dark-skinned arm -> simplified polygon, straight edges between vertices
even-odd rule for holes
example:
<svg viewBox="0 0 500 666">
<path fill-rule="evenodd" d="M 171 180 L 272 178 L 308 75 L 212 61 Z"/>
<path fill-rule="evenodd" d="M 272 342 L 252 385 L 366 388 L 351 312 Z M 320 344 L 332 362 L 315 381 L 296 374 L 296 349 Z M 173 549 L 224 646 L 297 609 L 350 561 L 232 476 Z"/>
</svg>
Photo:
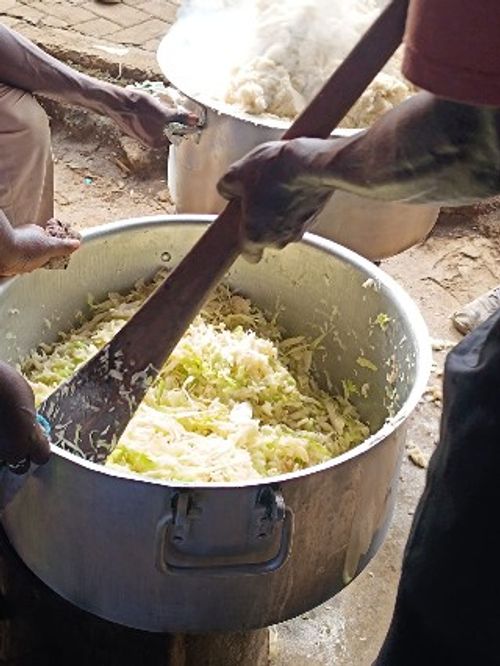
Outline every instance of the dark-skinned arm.
<svg viewBox="0 0 500 666">
<path fill-rule="evenodd" d="M 264 144 L 233 166 L 219 184 L 219 192 L 228 199 L 239 198 L 242 203 L 247 239 L 258 244 L 282 246 L 301 236 L 305 228 L 316 216 L 333 192 L 338 189 L 374 199 L 422 204 L 458 205 L 469 204 L 500 193 L 500 111 L 487 107 L 474 107 L 441 99 L 424 91 L 386 114 L 368 130 L 348 138 L 324 140 L 302 139 Z"/>
<path fill-rule="evenodd" d="M 16 463 L 28 457 L 35 462 L 40 464 L 46 461 L 51 452 L 47 438 L 36 421 L 36 416 L 33 392 L 22 376 L 5 363 L 0 362 L 0 461 Z M 30 272 L 44 265 L 53 258 L 65 257 L 78 249 L 80 242 L 75 239 L 63 239 L 50 236 L 38 225 L 24 225 L 16 228 L 12 228 L 4 213 L 0 210 L 0 277 L 12 276 L 17 274 Z"/>
<path fill-rule="evenodd" d="M 198 119 L 192 114 L 171 109 L 150 95 L 142 92 L 124 88 L 91 77 L 77 71 L 46 53 L 31 42 L 5 26 L 0 26 L 0 81 L 13 87 L 52 98 L 57 98 L 69 104 L 78 106 L 112 118 L 124 132 L 148 146 L 157 147 L 168 143 L 164 131 L 166 125 L 171 122 L 182 122 L 189 125 L 195 125 Z"/>
</svg>

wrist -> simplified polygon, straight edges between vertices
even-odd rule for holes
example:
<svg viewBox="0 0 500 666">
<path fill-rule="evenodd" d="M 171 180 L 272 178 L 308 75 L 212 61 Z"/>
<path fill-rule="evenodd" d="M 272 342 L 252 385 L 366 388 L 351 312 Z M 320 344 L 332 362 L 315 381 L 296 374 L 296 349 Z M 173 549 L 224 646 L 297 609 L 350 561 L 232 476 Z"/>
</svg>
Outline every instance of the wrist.
<svg viewBox="0 0 500 666">
<path fill-rule="evenodd" d="M 61 96 L 67 103 L 75 105 L 103 115 L 111 115 L 116 112 L 121 112 L 123 109 L 125 97 L 122 93 L 124 89 L 120 87 L 84 74 L 79 72 L 73 74 L 72 78 L 67 80 L 67 85 L 62 92 Z"/>
<path fill-rule="evenodd" d="M 352 136 L 331 138 L 323 140 L 309 139 L 311 157 L 307 169 L 306 177 L 315 188 L 319 186 L 333 190 L 339 186 L 343 181 L 347 171 L 352 168 L 351 148 L 365 132 L 362 132 Z"/>
<path fill-rule="evenodd" d="M 122 113 L 132 110 L 133 103 L 130 99 L 129 91 L 122 87 L 111 83 L 95 81 L 97 84 L 95 92 L 95 96 L 100 105 L 103 112 L 107 115 L 111 115 L 114 113 Z"/>
<path fill-rule="evenodd" d="M 285 146 L 285 159 L 295 164 L 296 180 L 298 180 L 303 188 L 313 190 L 319 187 L 328 185 L 331 166 L 339 149 L 338 140 L 310 138 L 298 138 L 287 142 Z"/>
</svg>

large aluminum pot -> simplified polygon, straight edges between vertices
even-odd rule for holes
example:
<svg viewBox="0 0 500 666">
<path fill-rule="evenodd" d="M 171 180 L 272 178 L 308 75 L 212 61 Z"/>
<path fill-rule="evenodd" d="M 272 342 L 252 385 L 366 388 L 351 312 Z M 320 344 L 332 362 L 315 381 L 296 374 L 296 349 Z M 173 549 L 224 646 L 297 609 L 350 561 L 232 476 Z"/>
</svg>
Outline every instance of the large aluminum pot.
<svg viewBox="0 0 500 666">
<path fill-rule="evenodd" d="M 254 116 L 240 112 L 226 104 L 203 97 L 190 88 L 190 77 L 186 75 L 190 65 L 200 69 L 204 65 L 194 58 L 196 45 L 190 42 L 189 35 L 179 35 L 174 27 L 161 42 L 158 52 L 158 60 L 164 74 L 172 84 L 170 100 L 196 112 L 202 118 L 199 134 L 189 134 L 170 148 L 168 166 L 168 185 L 178 213 L 220 213 L 225 203 L 216 191 L 216 184 L 231 164 L 263 142 L 280 139 L 290 123 L 277 119 Z M 314 232 L 343 245 L 372 260 L 380 260 L 394 255 L 424 240 L 435 225 L 439 212 L 439 207 L 376 201 L 337 191 L 315 223 Z M 336 130 L 335 136 L 353 135 L 353 130 Z"/>
<path fill-rule="evenodd" d="M 54 447 L 50 462 L 30 475 L 3 513 L 2 523 L 13 546 L 31 570 L 62 597 L 103 618 L 140 629 L 169 632 L 253 629 L 285 620 L 323 602 L 343 588 L 366 566 L 384 539 L 392 512 L 405 433 L 405 422 L 425 388 L 430 366 L 430 349 L 425 325 L 415 305 L 395 282 L 369 262 L 324 239 L 307 234 L 305 240 L 280 252 L 269 252 L 258 266 L 238 259 L 226 281 L 269 311 L 283 306 L 282 323 L 290 333 L 317 334 L 320 327 L 329 326 L 322 369 L 330 374 L 337 387 L 344 378 L 367 387 L 366 397 L 354 396 L 360 411 L 376 433 L 365 443 L 332 461 L 301 472 L 250 483 L 208 485 L 170 484 L 123 476 Z M 70 328 L 78 310 L 87 311 L 88 293 L 99 299 L 110 291 L 127 290 L 137 279 L 150 276 L 167 261 L 174 266 L 193 244 L 211 218 L 176 216 L 121 221 L 86 232 L 82 249 L 73 257 L 67 272 L 39 271 L 0 284 L 0 317 L 8 331 L 0 340 L 0 358 L 14 363 L 40 342 L 56 340 L 58 330 Z M 386 330 L 374 323 L 381 311 L 391 318 Z M 378 366 L 376 372 L 356 361 L 362 356 Z"/>
</svg>

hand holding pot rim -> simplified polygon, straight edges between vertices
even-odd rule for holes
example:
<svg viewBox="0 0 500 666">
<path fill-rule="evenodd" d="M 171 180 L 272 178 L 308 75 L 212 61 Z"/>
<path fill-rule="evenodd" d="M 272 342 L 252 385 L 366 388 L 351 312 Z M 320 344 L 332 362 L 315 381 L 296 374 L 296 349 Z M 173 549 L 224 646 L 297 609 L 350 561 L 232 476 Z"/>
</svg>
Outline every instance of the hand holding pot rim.
<svg viewBox="0 0 500 666">
<path fill-rule="evenodd" d="M 50 455 L 50 444 L 43 429 L 37 420 L 33 392 L 26 380 L 13 368 L 6 363 L 0 361 L 0 460 L 12 465 L 27 459 L 39 464 L 46 463 Z"/>
<path fill-rule="evenodd" d="M 218 191 L 225 199 L 240 199 L 243 217 L 243 230 L 248 251 L 252 254 L 261 253 L 264 246 L 284 247 L 291 242 L 300 240 L 305 231 L 315 220 L 334 191 L 332 187 L 321 182 L 321 157 L 331 151 L 333 140 L 326 140 L 301 138 L 288 141 L 278 141 L 262 144 L 234 164 L 218 183 Z"/>
</svg>

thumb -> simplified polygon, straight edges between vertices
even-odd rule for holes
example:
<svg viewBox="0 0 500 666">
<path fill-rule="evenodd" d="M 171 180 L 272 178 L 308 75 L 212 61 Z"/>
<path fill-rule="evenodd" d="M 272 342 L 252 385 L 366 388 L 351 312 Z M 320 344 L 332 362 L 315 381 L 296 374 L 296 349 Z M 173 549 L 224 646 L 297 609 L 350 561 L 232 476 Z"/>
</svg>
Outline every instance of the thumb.
<svg viewBox="0 0 500 666">
<path fill-rule="evenodd" d="M 26 455 L 36 464 L 41 465 L 48 461 L 51 452 L 49 439 L 42 428 L 36 420 L 36 416 L 33 409 L 25 404 L 21 404 L 16 406 L 15 412 L 12 413 L 17 423 L 17 430 L 18 440 L 21 440 L 21 433 L 24 434 Z"/>
<path fill-rule="evenodd" d="M 15 256 L 13 257 L 9 271 L 3 274 L 10 275 L 21 273 L 29 272 L 43 266 L 53 258 L 62 258 L 71 254 L 78 249 L 80 243 L 80 239 L 70 238 L 62 238 L 50 235 L 43 229 L 35 225 L 25 225 L 14 229 L 15 239 Z"/>
<path fill-rule="evenodd" d="M 79 239 L 71 238 L 64 239 L 51 237 L 47 237 L 47 240 L 45 252 L 48 258 L 57 257 L 62 257 L 72 253 L 79 249 L 81 242 Z"/>
<path fill-rule="evenodd" d="M 47 462 L 51 453 L 49 440 L 48 440 L 47 436 L 39 424 L 34 422 L 29 442 L 29 456 L 32 461 L 37 464 L 43 464 Z"/>
<path fill-rule="evenodd" d="M 231 167 L 227 173 L 219 180 L 216 186 L 219 194 L 224 198 L 228 200 L 231 200 L 235 198 L 241 198 L 244 193 L 244 186 L 240 178 L 238 173 L 234 167 Z"/>
<path fill-rule="evenodd" d="M 177 110 L 173 112 L 172 111 L 171 122 L 177 122 L 181 123 L 190 127 L 195 127 L 198 123 L 198 117 L 195 113 L 188 111 L 181 110 Z"/>
</svg>

